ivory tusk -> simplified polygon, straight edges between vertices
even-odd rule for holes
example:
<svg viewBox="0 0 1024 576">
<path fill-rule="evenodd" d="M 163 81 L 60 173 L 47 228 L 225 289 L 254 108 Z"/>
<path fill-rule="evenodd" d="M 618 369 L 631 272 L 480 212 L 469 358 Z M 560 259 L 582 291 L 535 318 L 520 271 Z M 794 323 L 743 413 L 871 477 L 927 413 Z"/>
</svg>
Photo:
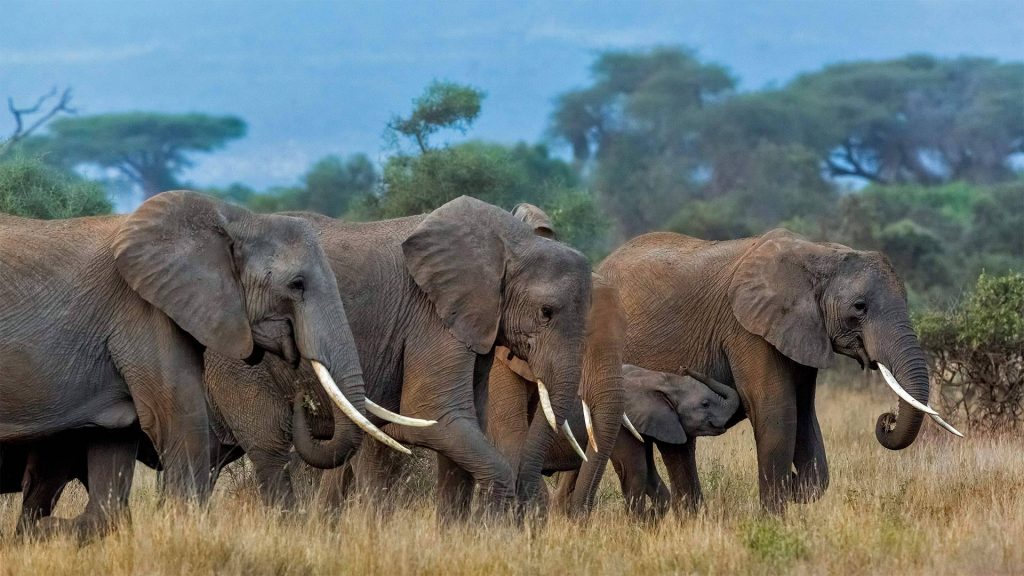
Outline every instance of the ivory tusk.
<svg viewBox="0 0 1024 576">
<path fill-rule="evenodd" d="M 588 437 L 589 444 L 595 453 L 598 452 L 598 447 L 595 433 L 593 428 L 591 412 L 585 400 L 581 400 L 583 410 L 583 414 Z"/>
<path fill-rule="evenodd" d="M 367 412 L 387 421 L 400 425 L 412 427 L 428 427 L 437 424 L 437 420 L 426 420 L 409 417 L 389 411 L 373 402 L 369 398 L 365 398 L 364 401 Z"/>
<path fill-rule="evenodd" d="M 638 440 L 642 443 L 645 442 L 643 438 L 636 429 L 628 418 L 628 416 L 623 412 L 622 418 L 623 424 L 630 433 Z"/>
<path fill-rule="evenodd" d="M 411 451 L 390 437 L 378 428 L 357 410 L 338 388 L 327 368 L 317 361 L 311 360 L 311 364 L 317 377 L 327 394 L 342 412 L 347 417 L 366 433 L 378 441 L 397 451 L 411 456 Z"/>
<path fill-rule="evenodd" d="M 898 382 L 890 371 L 883 364 L 879 363 L 877 365 L 884 380 L 887 384 L 899 397 L 918 410 L 933 416 L 939 416 L 935 410 L 913 398 Z"/>
<path fill-rule="evenodd" d="M 930 417 L 938 424 L 949 432 L 963 439 L 964 435 L 951 425 L 948 423 L 937 414 L 929 414 Z"/>
<path fill-rule="evenodd" d="M 557 433 L 558 429 L 555 415 L 553 410 L 548 392 L 542 381 L 538 378 L 537 382 L 539 398 L 543 413 L 552 430 Z"/>
<path fill-rule="evenodd" d="M 588 458 L 576 440 L 570 428 L 568 420 L 563 420 L 562 430 L 575 452 L 579 455 L 584 462 L 588 462 Z"/>
</svg>

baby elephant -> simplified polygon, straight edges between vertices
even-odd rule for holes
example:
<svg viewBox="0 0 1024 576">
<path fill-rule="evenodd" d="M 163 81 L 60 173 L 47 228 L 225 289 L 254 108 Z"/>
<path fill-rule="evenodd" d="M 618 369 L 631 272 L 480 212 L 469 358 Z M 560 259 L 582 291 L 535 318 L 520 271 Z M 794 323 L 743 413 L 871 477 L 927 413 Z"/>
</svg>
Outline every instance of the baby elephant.
<svg viewBox="0 0 1024 576">
<path fill-rule="evenodd" d="M 656 471 L 652 446 L 657 443 L 660 450 L 672 449 L 687 442 L 689 438 L 697 436 L 712 436 L 721 434 L 740 407 L 739 394 L 732 388 L 709 377 L 686 370 L 686 376 L 648 370 L 632 365 L 624 365 L 622 372 L 625 395 L 625 412 L 645 441 L 641 442 L 623 427 L 616 442 L 611 458 L 615 471 L 619 477 L 628 513 L 636 518 L 644 520 L 658 520 L 666 513 L 671 495 Z M 650 498 L 650 508 L 646 507 L 645 496 Z"/>
</svg>

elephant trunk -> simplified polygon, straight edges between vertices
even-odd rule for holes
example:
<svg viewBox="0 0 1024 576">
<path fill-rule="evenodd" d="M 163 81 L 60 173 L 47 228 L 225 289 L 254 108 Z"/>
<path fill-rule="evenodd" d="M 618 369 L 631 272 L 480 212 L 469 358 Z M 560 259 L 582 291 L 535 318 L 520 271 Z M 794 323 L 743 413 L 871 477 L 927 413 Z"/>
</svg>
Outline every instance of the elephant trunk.
<svg viewBox="0 0 1024 576">
<path fill-rule="evenodd" d="M 304 393 L 300 392 L 293 402 L 292 437 L 295 450 L 306 463 L 316 468 L 325 469 L 337 467 L 343 465 L 359 446 L 362 439 L 362 433 L 353 425 L 353 421 L 344 414 L 337 406 L 333 406 L 332 412 L 334 425 L 332 438 L 325 440 L 316 439 L 311 430 L 306 412 Z M 363 386 L 362 375 L 355 375 L 344 379 L 339 387 L 343 390 Z M 359 404 L 351 403 L 357 411 L 362 408 L 364 398 L 359 397 Z M 318 409 L 325 410 L 326 406 L 320 405 Z"/>
<path fill-rule="evenodd" d="M 367 399 L 356 344 L 344 311 L 339 302 L 339 306 L 328 309 L 311 307 L 298 317 L 295 328 L 297 344 L 302 357 L 308 359 L 318 382 L 333 404 L 334 432 L 330 440 L 323 441 L 315 440 L 309 426 L 300 394 L 293 408 L 293 442 L 298 453 L 311 467 L 330 468 L 342 465 L 362 442 L 362 432 L 399 451 L 410 453 L 407 449 L 389 437 L 366 418 Z"/>
<path fill-rule="evenodd" d="M 733 388 L 707 375 L 697 373 L 687 369 L 686 374 L 700 381 L 717 394 L 723 398 L 723 403 L 721 406 L 721 411 L 713 423 L 715 426 L 724 427 L 740 407 L 740 398 L 738 392 Z"/>
<path fill-rule="evenodd" d="M 588 369 L 584 369 L 583 381 L 586 385 L 581 391 L 582 400 L 590 407 L 594 439 L 597 445 L 597 449 L 590 445 L 587 450 L 588 460 L 582 464 L 568 506 L 569 517 L 583 518 L 588 516 L 593 507 L 596 494 L 621 427 L 624 404 L 624 395 L 620 363 L 613 372 L 593 379 L 588 378 Z"/>
<path fill-rule="evenodd" d="M 899 386 L 921 404 L 927 405 L 929 397 L 929 373 L 925 355 L 908 321 L 896 329 L 880 335 L 875 342 L 866 342 L 870 358 L 889 369 Z M 912 444 L 918 435 L 925 414 L 912 406 L 907 401 L 900 399 L 896 413 L 887 412 L 880 415 L 876 424 L 876 437 L 881 445 L 891 450 L 900 450 Z"/>
</svg>

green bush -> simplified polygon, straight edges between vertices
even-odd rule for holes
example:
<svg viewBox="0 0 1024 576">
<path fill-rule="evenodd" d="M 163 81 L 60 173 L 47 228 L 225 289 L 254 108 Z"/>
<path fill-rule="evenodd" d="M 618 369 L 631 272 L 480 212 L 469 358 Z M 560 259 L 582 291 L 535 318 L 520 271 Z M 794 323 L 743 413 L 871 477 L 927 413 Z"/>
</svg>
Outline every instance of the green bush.
<svg viewBox="0 0 1024 576">
<path fill-rule="evenodd" d="M 943 405 L 949 413 L 963 417 L 970 425 L 990 429 L 1020 426 L 1024 419 L 1024 272 L 999 276 L 981 275 L 974 289 L 948 312 L 928 311 L 918 315 L 914 321 L 922 343 L 932 358 L 932 381 L 938 387 Z"/>
<path fill-rule="evenodd" d="M 40 219 L 55 219 L 111 213 L 112 207 L 101 184 L 84 180 L 47 165 L 38 160 L 21 157 L 0 163 L 0 212 Z"/>
</svg>

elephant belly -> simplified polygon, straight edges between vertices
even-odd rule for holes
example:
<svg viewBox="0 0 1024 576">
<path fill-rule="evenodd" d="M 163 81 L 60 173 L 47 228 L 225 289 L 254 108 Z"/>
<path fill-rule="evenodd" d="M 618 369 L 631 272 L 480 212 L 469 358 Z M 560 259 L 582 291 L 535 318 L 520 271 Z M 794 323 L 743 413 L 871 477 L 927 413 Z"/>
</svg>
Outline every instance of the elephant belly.
<svg viewBox="0 0 1024 576">
<path fill-rule="evenodd" d="M 63 361 L 41 362 L 38 354 L 0 347 L 0 441 L 19 440 L 43 436 L 69 429 L 87 427 L 120 428 L 129 426 L 137 420 L 137 415 L 126 385 L 109 360 L 99 354 L 90 354 L 91 360 L 70 353 Z M 50 356 L 57 357 L 61 352 L 54 350 Z"/>
</svg>

